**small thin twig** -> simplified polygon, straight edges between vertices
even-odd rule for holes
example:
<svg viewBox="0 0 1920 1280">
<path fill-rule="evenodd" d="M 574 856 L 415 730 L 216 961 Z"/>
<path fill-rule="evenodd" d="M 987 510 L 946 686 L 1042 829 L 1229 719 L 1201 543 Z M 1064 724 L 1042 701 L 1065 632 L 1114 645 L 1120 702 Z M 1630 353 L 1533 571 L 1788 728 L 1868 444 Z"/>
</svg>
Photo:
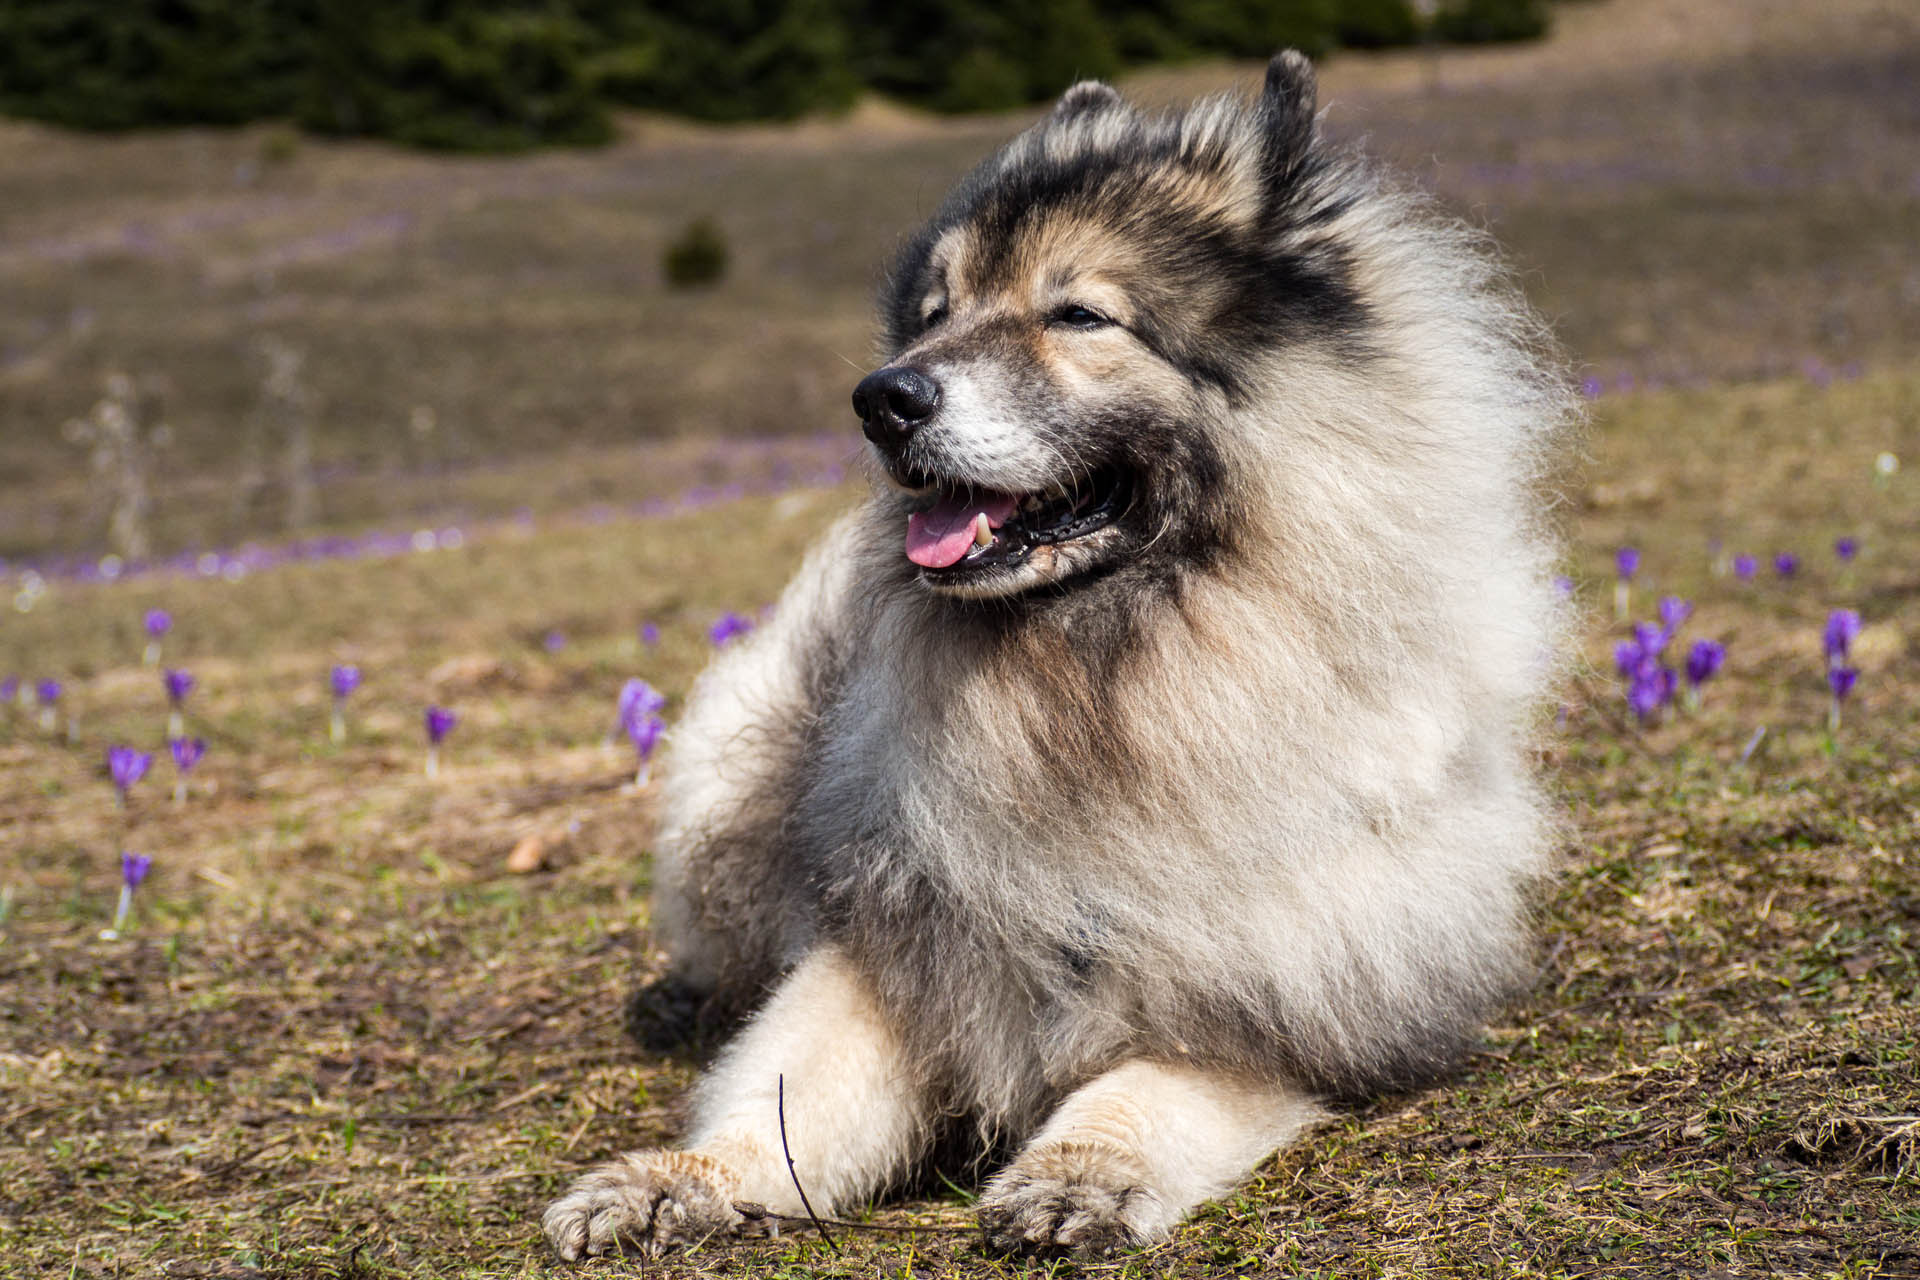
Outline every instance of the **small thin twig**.
<svg viewBox="0 0 1920 1280">
<path fill-rule="evenodd" d="M 822 1219 L 778 1213 L 758 1203 L 749 1201 L 735 1201 L 732 1208 L 743 1217 L 753 1221 L 769 1221 L 781 1223 L 823 1225 L 851 1231 L 910 1233 L 978 1234 L 978 1227 L 963 1224 L 877 1223 L 864 1223 L 832 1218 Z"/>
<path fill-rule="evenodd" d="M 841 1250 L 814 1211 L 799 1179 L 789 1145 L 784 1110 L 784 1075 L 780 1073 L 777 1077 L 777 1107 L 782 1147 L 789 1173 L 807 1216 L 835 1256 L 841 1256 Z"/>
</svg>

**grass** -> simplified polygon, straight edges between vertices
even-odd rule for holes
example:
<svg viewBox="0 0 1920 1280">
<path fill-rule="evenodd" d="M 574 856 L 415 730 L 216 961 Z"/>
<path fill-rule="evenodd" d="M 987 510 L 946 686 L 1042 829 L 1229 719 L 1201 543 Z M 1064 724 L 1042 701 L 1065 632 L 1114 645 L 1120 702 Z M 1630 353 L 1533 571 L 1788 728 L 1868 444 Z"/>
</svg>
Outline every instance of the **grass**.
<svg viewBox="0 0 1920 1280">
<path fill-rule="evenodd" d="M 626 750 L 603 741 L 620 680 L 644 672 L 677 699 L 702 661 L 711 618 L 768 600 L 808 539 L 850 493 L 757 499 L 660 520 L 507 532 L 452 550 L 352 565 L 289 566 L 243 580 L 58 587 L 0 637 L 0 671 L 65 658 L 81 740 L 50 738 L 17 712 L 0 738 L 0 875 L 13 903 L 0 944 L 0 1251 L 23 1274 L 478 1276 L 555 1274 L 536 1235 L 537 1210 L 584 1163 L 669 1136 L 694 1063 L 650 1057 L 622 1036 L 619 996 L 651 964 L 644 893 L 649 795 L 631 791 Z M 1604 399 L 1573 525 L 1573 561 L 1596 613 L 1549 761 L 1574 827 L 1542 919 L 1542 978 L 1449 1086 L 1346 1115 L 1160 1247 L 1068 1274 L 1899 1276 L 1920 1273 L 1920 1053 L 1912 1011 L 1920 997 L 1920 697 L 1907 639 L 1920 629 L 1920 512 L 1907 471 L 1876 487 L 1870 459 L 1887 447 L 1920 458 L 1920 368 L 1815 391 L 1799 381 Z M 1698 714 L 1642 731 L 1624 723 L 1608 662 L 1611 549 L 1627 536 L 1644 548 L 1648 588 L 1697 601 L 1688 633 L 1726 638 L 1731 660 Z M 840 1233 L 838 1257 L 803 1231 L 782 1242 L 711 1247 L 654 1274 L 1017 1274 L 957 1233 Z M 156 673 L 139 665 L 138 617 L 159 602 L 178 619 L 166 658 L 199 674 L 189 727 L 214 743 L 185 807 L 170 804 L 165 764 L 118 814 L 99 759 L 106 741 L 156 742 L 165 711 Z M 1839 736 L 1827 738 L 1817 633 L 1827 608 L 1845 603 L 1866 615 L 1860 693 Z M 1712 573 L 1712 538 L 1803 552 L 1802 577 L 1745 584 Z M 156 857 L 129 938 L 103 942 L 121 846 Z M 345 656 L 367 671 L 344 748 L 327 744 L 324 672 Z M 430 698 L 463 713 L 442 778 L 423 777 L 417 715 Z M 964 1225 L 964 1197 L 951 1192 L 878 1206 L 879 1223 Z M 1802 465 L 1751 467 L 1735 507 L 1717 439 L 1765 456 L 1811 436 Z M 546 868 L 512 875 L 505 855 L 528 834 L 547 842 Z M 1862 557 L 1845 570 L 1820 550 L 1842 529 L 1862 538 Z M 641 618 L 664 627 L 653 654 L 633 638 Z M 549 654 L 538 639 L 559 622 L 569 644 Z M 1744 765 L 1740 751 L 1761 724 L 1768 738 Z"/>
<path fill-rule="evenodd" d="M 621 1030 L 621 995 L 659 961 L 648 936 L 646 847 L 653 803 L 609 729 L 620 682 L 644 674 L 680 705 L 722 611 L 755 612 L 853 490 L 797 490 L 647 519 L 580 517 L 578 506 L 770 474 L 787 447 L 725 441 L 835 423 L 865 339 L 864 290 L 886 244 L 1009 120 L 922 121 L 871 111 L 846 123 L 717 132 L 646 121 L 611 151 L 481 162 L 303 142 L 289 161 L 254 132 L 83 139 L 0 126 L 0 373 L 0 555 L 96 545 L 82 478 L 45 425 L 83 410 L 109 362 L 166 375 L 177 433 L 158 523 L 168 546 L 262 533 L 272 513 L 230 503 L 230 454 L 254 395 L 244 335 L 265 324 L 309 348 L 328 524 L 466 518 L 532 507 L 534 519 L 477 524 L 459 550 L 283 566 L 242 578 L 52 584 L 29 610 L 0 613 L 0 671 L 67 682 L 59 731 L 0 706 L 0 1276 L 347 1277 L 560 1276 L 537 1235 L 538 1211 L 586 1163 L 671 1136 L 696 1063 L 645 1054 Z M 1560 871 L 1540 907 L 1540 977 L 1450 1083 L 1343 1115 L 1160 1246 L 1102 1263 L 1026 1265 L 985 1257 L 967 1230 L 836 1231 L 837 1254 L 804 1229 L 645 1267 L 649 1275 L 1920 1276 L 1920 361 L 1911 251 L 1912 14 L 1869 0 L 1810 7 L 1613 2 L 1562 8 L 1562 37 L 1540 48 L 1335 62 L 1333 117 L 1497 225 L 1589 371 L 1642 389 L 1598 399 L 1584 468 L 1561 507 L 1585 622 L 1563 716 L 1542 751 L 1569 818 Z M 1686 634 L 1724 639 L 1730 657 L 1696 713 L 1642 729 L 1628 723 L 1611 665 L 1611 555 L 1626 542 L 1644 551 L 1635 615 L 1666 593 L 1696 602 Z M 187 726 L 210 746 L 181 807 L 164 758 L 120 812 L 104 773 L 109 742 L 158 747 L 167 708 L 139 626 L 148 607 L 174 613 L 164 659 L 197 675 Z M 718 212 L 740 268 L 713 292 L 668 297 L 653 276 L 657 246 L 703 207 Z M 1860 686 L 1838 734 L 1827 733 L 1819 625 L 1839 605 L 1861 610 Z M 965 1228 L 965 1182 L 881 1202 L 875 1225 Z M 126 937 L 107 941 L 122 847 L 155 857 Z M 440 777 L 425 778 L 420 715 L 430 701 L 460 712 Z M 1718 571 L 1731 553 L 1799 552 L 1801 575 L 1742 583 Z M 326 670 L 361 665 L 346 743 L 328 742 Z M 1240 68 L 1194 67 L 1146 78 L 1142 93 L 1176 98 Z M 1865 369 L 1822 386 L 1796 371 L 1806 357 Z M 419 403 L 437 408 L 436 433 L 399 430 Z M 1842 533 L 1862 541 L 1851 566 L 1828 551 Z M 540 868 L 507 869 L 532 838 Z M 641 1274 L 621 1260 L 579 1274 Z"/>
</svg>

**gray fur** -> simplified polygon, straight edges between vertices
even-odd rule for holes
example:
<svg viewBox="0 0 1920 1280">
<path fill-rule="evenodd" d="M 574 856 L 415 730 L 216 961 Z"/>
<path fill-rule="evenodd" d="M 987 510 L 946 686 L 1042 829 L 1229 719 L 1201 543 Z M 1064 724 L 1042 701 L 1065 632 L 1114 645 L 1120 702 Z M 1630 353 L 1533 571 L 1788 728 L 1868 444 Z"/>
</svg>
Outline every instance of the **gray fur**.
<svg viewBox="0 0 1920 1280">
<path fill-rule="evenodd" d="M 901 255 L 880 305 L 887 355 L 971 389 L 916 436 L 908 458 L 876 458 L 874 495 L 822 541 L 766 626 L 714 662 L 670 742 L 656 920 L 679 981 L 748 1004 L 819 942 L 835 941 L 872 984 L 937 1106 L 1007 1139 L 1029 1135 L 1064 1093 L 1130 1057 L 1184 1061 L 1342 1096 L 1414 1084 L 1444 1070 L 1528 969 L 1527 886 L 1544 870 L 1555 827 L 1530 768 L 1532 726 L 1556 668 L 1559 620 L 1541 482 L 1577 413 L 1548 341 L 1480 236 L 1316 135 L 1311 68 L 1283 54 L 1256 102 L 1214 98 L 1166 117 L 1140 114 L 1102 86 L 1083 86 L 969 177 Z M 1109 528 L 974 591 L 945 590 L 902 556 L 908 465 L 955 483 L 1040 487 L 1117 467 L 1132 485 L 1126 513 Z M 1037 310 L 1038 276 L 1098 269 L 1125 326 L 1068 333 Z"/>
</svg>

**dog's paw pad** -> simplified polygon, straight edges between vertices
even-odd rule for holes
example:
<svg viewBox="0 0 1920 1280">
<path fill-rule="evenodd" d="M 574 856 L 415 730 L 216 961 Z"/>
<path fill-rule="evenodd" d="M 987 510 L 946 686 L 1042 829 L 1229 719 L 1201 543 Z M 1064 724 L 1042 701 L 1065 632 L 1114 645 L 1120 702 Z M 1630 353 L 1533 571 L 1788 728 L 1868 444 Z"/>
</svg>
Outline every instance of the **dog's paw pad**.
<svg viewBox="0 0 1920 1280">
<path fill-rule="evenodd" d="M 556 1253 L 564 1260 L 632 1251 L 651 1257 L 716 1236 L 737 1233 L 748 1225 L 732 1205 L 737 1178 L 720 1162 L 691 1152 L 651 1151 L 622 1157 L 583 1176 L 543 1215 L 542 1226 Z"/>
</svg>

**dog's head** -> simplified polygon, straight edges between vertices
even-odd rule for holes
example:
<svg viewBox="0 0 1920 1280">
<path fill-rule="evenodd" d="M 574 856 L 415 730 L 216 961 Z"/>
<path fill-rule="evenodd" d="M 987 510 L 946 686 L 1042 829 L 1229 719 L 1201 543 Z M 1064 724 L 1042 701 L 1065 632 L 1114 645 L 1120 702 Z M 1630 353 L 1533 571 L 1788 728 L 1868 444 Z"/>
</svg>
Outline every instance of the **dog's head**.
<svg viewBox="0 0 1920 1280">
<path fill-rule="evenodd" d="M 852 400 L 900 515 L 904 552 L 925 584 L 948 596 L 998 597 L 1085 582 L 1122 567 L 1165 568 L 1207 559 L 1231 544 L 1234 528 L 1232 413 L 1235 407 L 1266 393 L 1275 352 L 1318 343 L 1358 343 L 1362 317 L 1340 246 L 1320 228 L 1339 213 L 1336 187 L 1321 183 L 1313 72 L 1305 57 L 1291 51 L 1274 58 L 1257 102 L 1215 99 L 1170 116 L 1143 114 L 1097 81 L 1072 88 L 1047 118 L 1015 139 L 965 179 L 899 257 L 880 302 L 888 363 L 859 383 Z"/>
</svg>

